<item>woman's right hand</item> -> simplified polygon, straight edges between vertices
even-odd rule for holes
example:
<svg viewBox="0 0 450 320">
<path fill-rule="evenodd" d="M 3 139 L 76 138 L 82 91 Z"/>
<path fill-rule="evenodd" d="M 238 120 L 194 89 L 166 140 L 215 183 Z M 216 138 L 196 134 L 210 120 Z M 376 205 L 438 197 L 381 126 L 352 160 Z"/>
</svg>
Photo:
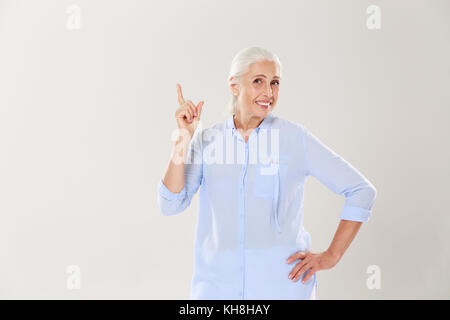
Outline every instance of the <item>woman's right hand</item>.
<svg viewBox="0 0 450 320">
<path fill-rule="evenodd" d="M 177 89 L 179 108 L 175 111 L 175 115 L 177 123 L 178 129 L 184 129 L 188 131 L 192 137 L 196 129 L 201 116 L 202 108 L 204 101 L 200 101 L 196 107 L 191 100 L 185 101 L 183 97 L 182 92 L 181 86 L 177 83 Z"/>
</svg>

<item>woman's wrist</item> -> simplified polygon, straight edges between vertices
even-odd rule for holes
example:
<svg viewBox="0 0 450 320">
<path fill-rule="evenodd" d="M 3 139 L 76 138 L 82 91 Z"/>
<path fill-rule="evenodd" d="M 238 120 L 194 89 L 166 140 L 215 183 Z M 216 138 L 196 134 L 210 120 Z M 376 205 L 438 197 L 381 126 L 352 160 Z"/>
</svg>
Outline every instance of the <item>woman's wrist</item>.
<svg viewBox="0 0 450 320">
<path fill-rule="evenodd" d="M 336 263 L 341 259 L 342 255 L 343 254 L 333 249 L 329 248 L 325 251 L 336 261 Z"/>
</svg>

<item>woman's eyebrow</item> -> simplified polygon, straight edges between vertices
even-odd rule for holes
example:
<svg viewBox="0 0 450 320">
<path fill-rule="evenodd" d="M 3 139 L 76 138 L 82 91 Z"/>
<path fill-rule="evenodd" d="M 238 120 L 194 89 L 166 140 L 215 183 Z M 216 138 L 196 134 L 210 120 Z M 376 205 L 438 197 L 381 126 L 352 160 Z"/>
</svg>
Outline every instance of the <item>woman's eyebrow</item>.
<svg viewBox="0 0 450 320">
<path fill-rule="evenodd" d="M 259 77 L 262 77 L 267 78 L 265 75 L 261 74 L 260 75 L 256 75 L 251 78 Z M 272 78 L 281 79 L 280 77 L 276 76 L 275 76 Z"/>
</svg>

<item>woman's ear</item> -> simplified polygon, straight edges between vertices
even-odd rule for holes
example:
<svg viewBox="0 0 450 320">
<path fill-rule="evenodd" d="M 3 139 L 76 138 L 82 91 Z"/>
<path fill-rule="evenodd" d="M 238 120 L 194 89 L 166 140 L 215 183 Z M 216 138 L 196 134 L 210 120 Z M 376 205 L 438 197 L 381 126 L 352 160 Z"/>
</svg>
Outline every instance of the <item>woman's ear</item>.
<svg viewBox="0 0 450 320">
<path fill-rule="evenodd" d="M 238 84 L 230 84 L 230 88 L 232 92 L 232 93 L 234 96 L 238 96 L 239 94 L 239 90 L 238 86 L 239 88 Z"/>
</svg>

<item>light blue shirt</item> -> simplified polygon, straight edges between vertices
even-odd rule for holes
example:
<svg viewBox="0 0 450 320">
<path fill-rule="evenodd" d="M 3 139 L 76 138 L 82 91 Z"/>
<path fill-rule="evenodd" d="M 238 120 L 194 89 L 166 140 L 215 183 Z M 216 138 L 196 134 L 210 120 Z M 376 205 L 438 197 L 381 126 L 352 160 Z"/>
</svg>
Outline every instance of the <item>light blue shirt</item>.
<svg viewBox="0 0 450 320">
<path fill-rule="evenodd" d="M 185 166 L 185 185 L 180 193 L 172 193 L 160 180 L 158 186 L 158 203 L 161 213 L 167 216 L 180 213 L 188 207 L 200 187 L 200 194 L 194 253 L 194 270 L 191 282 L 190 299 L 309 299 L 317 282 L 316 274 L 303 284 L 304 274 L 296 283 L 288 278 L 289 273 L 300 260 L 287 264 L 286 259 L 297 251 L 310 251 L 310 235 L 302 225 L 304 186 L 307 176 L 314 176 L 334 193 L 345 196 L 345 204 L 340 214 L 339 219 L 367 222 L 376 197 L 376 189 L 359 171 L 323 143 L 302 125 L 269 114 L 251 134 L 247 143 L 235 126 L 232 115 L 226 121 L 209 128 L 196 131 L 190 143 Z M 266 141 L 266 152 L 262 152 L 261 141 Z"/>
</svg>

